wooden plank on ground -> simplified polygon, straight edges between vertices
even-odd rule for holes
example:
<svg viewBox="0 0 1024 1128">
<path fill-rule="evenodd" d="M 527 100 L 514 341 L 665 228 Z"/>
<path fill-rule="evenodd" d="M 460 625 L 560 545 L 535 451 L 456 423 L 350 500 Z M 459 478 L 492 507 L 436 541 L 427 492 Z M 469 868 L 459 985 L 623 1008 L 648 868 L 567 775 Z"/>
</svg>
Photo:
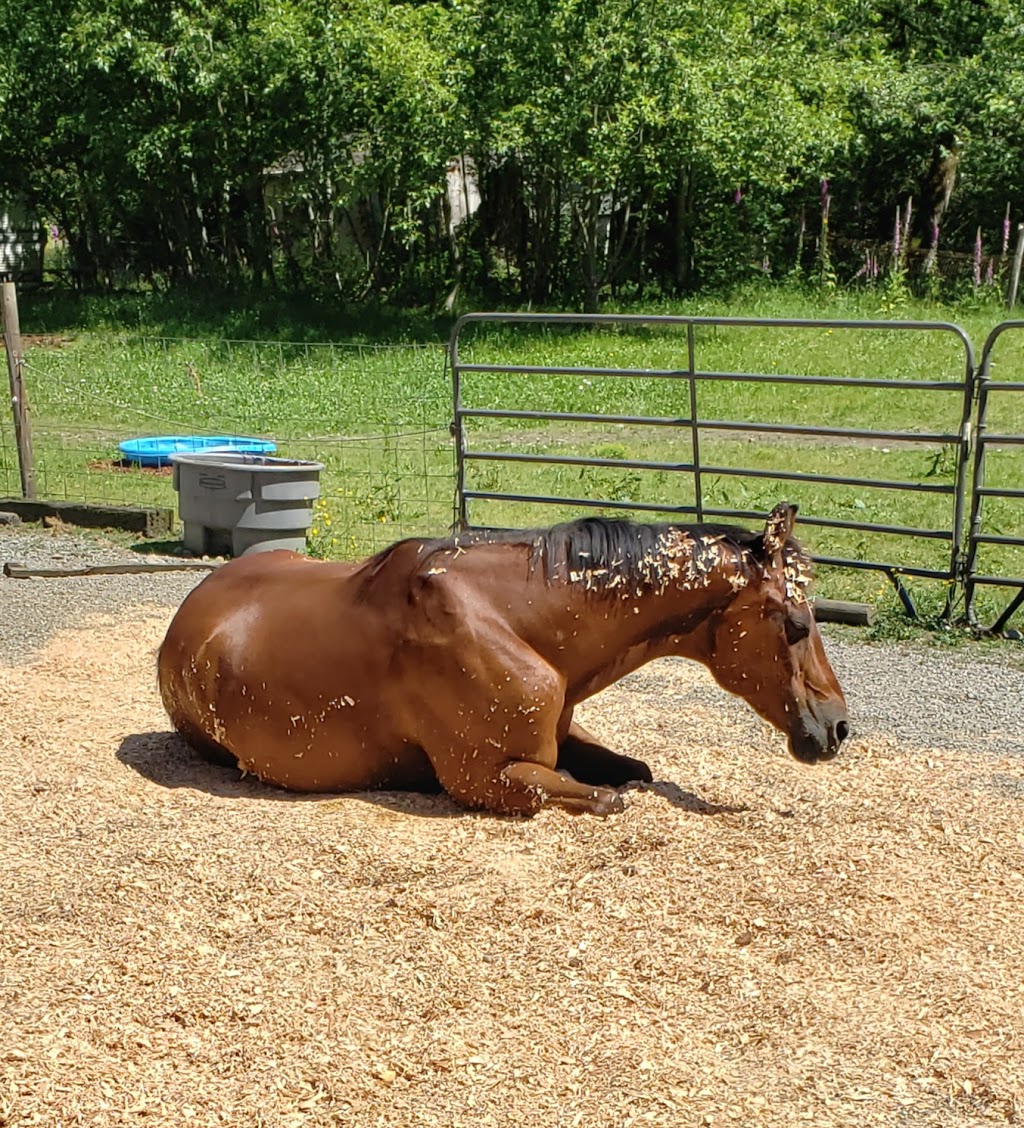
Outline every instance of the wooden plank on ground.
<svg viewBox="0 0 1024 1128">
<path fill-rule="evenodd" d="M 48 517 L 76 526 L 92 528 L 112 528 L 139 533 L 147 537 L 160 537 L 169 535 L 173 531 L 174 513 L 172 508 L 119 506 L 59 501 L 29 501 L 18 498 L 0 498 L 0 510 L 15 513 L 24 521 L 40 521 Z"/>
<path fill-rule="evenodd" d="M 20 579 L 45 578 L 61 578 L 96 575 L 113 575 L 154 573 L 178 571 L 210 571 L 220 566 L 221 561 L 181 560 L 183 561 L 146 561 L 91 565 L 76 567 L 34 567 L 15 562 L 6 562 L 3 566 L 3 574 L 9 578 Z"/>
<path fill-rule="evenodd" d="M 875 608 L 870 604 L 819 598 L 815 598 L 812 603 L 816 620 L 820 622 L 832 622 L 860 626 L 867 626 L 873 624 L 875 617 Z"/>
</svg>

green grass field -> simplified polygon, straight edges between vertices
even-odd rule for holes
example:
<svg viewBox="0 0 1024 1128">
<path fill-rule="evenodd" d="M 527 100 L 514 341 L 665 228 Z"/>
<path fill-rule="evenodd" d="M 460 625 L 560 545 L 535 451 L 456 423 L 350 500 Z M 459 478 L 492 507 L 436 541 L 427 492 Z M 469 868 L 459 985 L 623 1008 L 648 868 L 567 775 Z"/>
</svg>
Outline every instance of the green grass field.
<svg viewBox="0 0 1024 1128">
<path fill-rule="evenodd" d="M 127 336 L 107 308 L 106 324 L 59 333 L 52 308 L 44 318 L 50 337 L 34 339 L 31 310 L 22 312 L 39 494 L 46 498 L 174 506 L 170 475 L 116 466 L 118 440 L 139 435 L 227 432 L 274 438 L 283 456 L 316 459 L 325 464 L 310 549 L 323 555 L 358 556 L 406 535 L 444 532 L 453 520 L 454 478 L 451 383 L 443 337 L 435 322 L 393 332 L 364 325 L 359 343 L 325 345 L 285 339 L 240 341 L 158 335 L 167 323 L 148 325 L 135 303 L 131 313 L 139 331 Z M 751 477 L 742 470 L 895 480 L 948 489 L 955 482 L 956 456 L 950 444 L 761 434 L 744 425 L 777 423 L 950 436 L 960 432 L 965 353 L 952 332 L 701 326 L 694 331 L 696 369 L 706 373 L 839 377 L 859 383 L 840 386 L 759 383 L 727 378 L 699 380 L 696 389 L 698 419 L 736 425 L 700 432 L 703 505 L 708 509 L 760 514 L 785 497 L 812 517 L 933 529 L 951 528 L 953 499 L 946 494 Z M 464 407 L 687 419 L 692 411 L 688 379 L 603 376 L 583 369 L 678 370 L 687 367 L 687 335 L 676 326 L 602 329 L 473 324 L 460 337 L 460 360 L 491 365 L 564 367 L 578 370 L 557 376 L 502 372 L 468 373 L 461 395 Z M 629 505 L 694 506 L 694 479 L 688 472 L 613 465 L 624 461 L 686 465 L 694 459 L 689 426 L 650 426 L 627 422 L 554 422 L 532 419 L 471 419 L 464 432 L 470 452 L 554 455 L 613 464 L 540 465 L 478 460 L 467 463 L 467 487 L 480 491 L 600 500 Z M 658 311 L 713 316 L 890 318 L 956 322 L 979 350 L 1001 310 L 912 306 L 885 310 L 874 295 L 839 295 L 826 300 L 775 290 Z M 815 553 L 943 570 L 949 563 L 948 542 L 804 526 L 802 536 Z M 473 524 L 543 524 L 580 511 L 571 507 L 474 500 L 469 507 Z M 890 603 L 896 598 L 878 572 L 822 569 L 818 587 L 825 594 Z M 1024 489 L 1024 447 L 993 449 L 988 464 L 989 484 Z M 1024 380 L 1024 331 L 1004 333 L 994 357 L 993 377 L 1001 381 Z M 988 430 L 1024 434 L 1024 393 L 993 394 Z M 1024 514 L 1022 503 L 989 499 L 985 527 L 1005 535 L 1020 535 Z M 19 479 L 10 420 L 0 419 L 0 494 L 17 495 Z M 1024 575 L 1024 553 L 999 546 L 985 551 L 983 569 L 1001 574 Z M 922 582 L 913 586 L 923 610 L 943 605 L 946 589 Z M 943 381 L 948 390 L 919 391 L 903 384 L 917 380 Z M 1006 599 L 999 591 L 987 591 L 985 613 Z M 874 377 L 896 381 L 892 387 L 857 386 Z"/>
</svg>

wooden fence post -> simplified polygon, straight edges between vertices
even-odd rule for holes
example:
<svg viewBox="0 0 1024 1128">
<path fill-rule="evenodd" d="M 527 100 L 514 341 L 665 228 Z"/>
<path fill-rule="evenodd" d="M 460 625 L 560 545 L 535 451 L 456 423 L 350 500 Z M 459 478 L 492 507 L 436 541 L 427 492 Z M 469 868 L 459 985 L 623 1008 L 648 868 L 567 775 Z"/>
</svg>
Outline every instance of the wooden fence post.
<svg viewBox="0 0 1024 1128">
<path fill-rule="evenodd" d="M 27 399 L 24 381 L 24 360 L 22 350 L 15 283 L 4 280 L 2 284 L 2 301 L 0 307 L 8 369 L 11 400 L 23 499 L 36 500 L 35 470 L 33 457 Z"/>
<path fill-rule="evenodd" d="M 1007 303 L 1008 310 L 1012 312 L 1016 302 L 1024 257 L 1024 224 L 1019 224 L 1017 231 L 1017 241 L 1013 263 L 1010 286 Z"/>
</svg>

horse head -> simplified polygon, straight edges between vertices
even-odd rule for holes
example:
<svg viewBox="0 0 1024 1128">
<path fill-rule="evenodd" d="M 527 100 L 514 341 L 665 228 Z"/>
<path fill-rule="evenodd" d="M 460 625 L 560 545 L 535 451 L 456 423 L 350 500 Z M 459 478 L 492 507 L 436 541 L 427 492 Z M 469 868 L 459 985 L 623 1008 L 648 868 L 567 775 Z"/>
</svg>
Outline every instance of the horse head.
<svg viewBox="0 0 1024 1128">
<path fill-rule="evenodd" d="M 735 596 L 713 619 L 709 667 L 719 684 L 746 700 L 755 711 L 788 736 L 790 750 L 797 759 L 810 763 L 834 758 L 850 731 L 845 697 L 826 655 L 807 594 L 810 571 L 808 558 L 791 536 L 798 507 L 780 503 L 769 516 L 763 534 L 753 542 L 742 565 Z"/>
</svg>

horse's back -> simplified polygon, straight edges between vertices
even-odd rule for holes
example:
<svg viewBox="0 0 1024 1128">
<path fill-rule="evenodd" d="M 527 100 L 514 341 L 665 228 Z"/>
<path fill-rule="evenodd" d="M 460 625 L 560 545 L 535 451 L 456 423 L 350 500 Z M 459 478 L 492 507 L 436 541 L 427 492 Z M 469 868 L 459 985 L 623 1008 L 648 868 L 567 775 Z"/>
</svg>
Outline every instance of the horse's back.
<svg viewBox="0 0 1024 1128">
<path fill-rule="evenodd" d="M 343 609 L 349 579 L 355 569 L 353 565 L 317 561 L 288 550 L 276 550 L 237 558 L 219 567 L 192 590 L 175 613 L 159 652 L 161 680 L 172 657 L 194 660 L 213 647 L 222 657 L 236 650 L 244 650 L 269 639 L 287 645 L 314 623 Z"/>
</svg>

